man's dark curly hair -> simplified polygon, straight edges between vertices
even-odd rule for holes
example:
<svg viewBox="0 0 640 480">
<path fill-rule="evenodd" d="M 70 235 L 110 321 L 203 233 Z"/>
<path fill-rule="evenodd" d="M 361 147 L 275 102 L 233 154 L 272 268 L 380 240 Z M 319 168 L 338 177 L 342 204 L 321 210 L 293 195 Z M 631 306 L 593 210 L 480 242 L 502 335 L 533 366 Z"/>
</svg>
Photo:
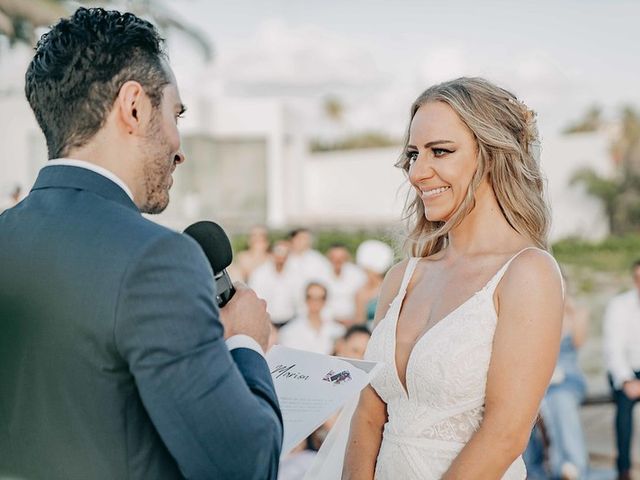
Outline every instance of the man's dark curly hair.
<svg viewBox="0 0 640 480">
<path fill-rule="evenodd" d="M 162 99 L 163 87 L 171 81 L 161 62 L 166 56 L 162 48 L 163 40 L 152 24 L 130 13 L 123 13 L 96 8 L 79 8 L 70 18 L 61 20 L 42 36 L 36 47 L 36 52 L 25 74 L 25 93 L 46 139 L 50 159 L 65 156 L 71 148 L 82 146 L 93 137 L 104 124 L 121 87 L 126 81 L 135 80 L 141 84 L 154 107 L 158 107 Z"/>
</svg>

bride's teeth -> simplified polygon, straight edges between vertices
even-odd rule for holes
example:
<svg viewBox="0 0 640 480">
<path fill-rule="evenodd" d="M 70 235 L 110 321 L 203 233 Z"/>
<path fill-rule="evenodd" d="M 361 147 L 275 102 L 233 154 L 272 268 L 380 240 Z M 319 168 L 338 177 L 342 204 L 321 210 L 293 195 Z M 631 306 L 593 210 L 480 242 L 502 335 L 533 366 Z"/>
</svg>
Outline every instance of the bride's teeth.
<svg viewBox="0 0 640 480">
<path fill-rule="evenodd" d="M 450 187 L 441 187 L 436 189 L 425 191 L 423 192 L 423 196 L 432 196 L 443 192 L 447 190 Z"/>
</svg>

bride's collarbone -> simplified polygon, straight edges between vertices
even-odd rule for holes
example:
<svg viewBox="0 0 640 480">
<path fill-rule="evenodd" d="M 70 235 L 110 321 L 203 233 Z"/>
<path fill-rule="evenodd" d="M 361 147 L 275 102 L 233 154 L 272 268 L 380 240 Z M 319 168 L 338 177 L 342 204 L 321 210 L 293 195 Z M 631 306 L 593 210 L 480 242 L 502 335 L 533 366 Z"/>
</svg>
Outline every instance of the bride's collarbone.
<svg viewBox="0 0 640 480">
<path fill-rule="evenodd" d="M 475 261 L 467 261 L 446 265 L 443 260 L 420 262 L 409 284 L 399 312 L 397 328 L 397 339 L 404 342 L 415 344 L 427 332 L 436 325 L 469 302 L 477 293 L 482 291 L 492 280 L 508 259 L 508 255 L 493 255 L 488 258 L 482 258 Z"/>
</svg>

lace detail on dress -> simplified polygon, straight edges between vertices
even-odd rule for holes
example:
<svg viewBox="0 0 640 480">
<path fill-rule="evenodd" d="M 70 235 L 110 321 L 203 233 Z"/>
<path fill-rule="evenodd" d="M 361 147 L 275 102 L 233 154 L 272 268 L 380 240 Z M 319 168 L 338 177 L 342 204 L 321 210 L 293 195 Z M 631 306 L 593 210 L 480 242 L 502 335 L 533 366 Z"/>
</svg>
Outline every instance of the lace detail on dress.
<svg viewBox="0 0 640 480">
<path fill-rule="evenodd" d="M 385 426 L 376 468 L 376 479 L 440 479 L 453 460 L 479 427 L 483 418 L 486 383 L 497 317 L 493 302 L 495 288 L 516 255 L 504 265 L 482 289 L 431 328 L 416 342 L 407 362 L 406 391 L 398 378 L 395 361 L 395 336 L 397 320 L 407 286 L 419 259 L 414 257 L 408 262 L 400 290 L 370 340 L 365 358 L 384 362 L 385 366 L 371 383 L 378 394 L 387 405 L 388 421 Z M 510 480 L 522 480 L 527 477 L 523 461 L 520 457 L 510 468 L 503 478 Z"/>
<path fill-rule="evenodd" d="M 423 433 L 426 438 L 437 440 L 437 439 L 449 441 L 461 441 L 461 439 L 468 438 L 479 428 L 485 407 L 481 406 L 458 415 L 453 416 L 432 425 L 424 429 Z"/>
</svg>

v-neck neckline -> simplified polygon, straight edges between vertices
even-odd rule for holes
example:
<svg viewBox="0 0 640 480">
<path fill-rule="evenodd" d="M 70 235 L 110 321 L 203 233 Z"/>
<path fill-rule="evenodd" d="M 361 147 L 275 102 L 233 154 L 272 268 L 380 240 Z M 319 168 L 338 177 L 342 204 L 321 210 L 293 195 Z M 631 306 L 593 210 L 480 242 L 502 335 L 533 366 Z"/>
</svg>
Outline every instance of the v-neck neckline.
<svg viewBox="0 0 640 480">
<path fill-rule="evenodd" d="M 420 259 L 416 258 L 414 265 L 407 265 L 407 268 L 411 267 L 411 271 L 406 272 L 407 277 L 403 283 L 403 286 L 398 293 L 396 299 L 398 302 L 397 310 L 392 328 L 393 338 L 393 367 L 396 379 L 406 398 L 409 399 L 408 376 L 409 369 L 414 352 L 419 345 L 428 334 L 446 320 L 465 306 L 475 298 L 486 291 L 488 286 L 502 273 L 517 256 L 524 251 L 535 247 L 526 247 L 518 252 L 507 260 L 481 288 L 476 291 L 468 298 L 424 331 L 421 334 L 416 340 L 410 350 L 408 355 L 404 373 L 405 383 L 401 382 L 397 364 L 397 330 L 400 316 L 403 307 L 407 292 L 408 285 L 415 272 L 416 266 Z M 398 299 L 401 294 L 402 298 Z"/>
</svg>

